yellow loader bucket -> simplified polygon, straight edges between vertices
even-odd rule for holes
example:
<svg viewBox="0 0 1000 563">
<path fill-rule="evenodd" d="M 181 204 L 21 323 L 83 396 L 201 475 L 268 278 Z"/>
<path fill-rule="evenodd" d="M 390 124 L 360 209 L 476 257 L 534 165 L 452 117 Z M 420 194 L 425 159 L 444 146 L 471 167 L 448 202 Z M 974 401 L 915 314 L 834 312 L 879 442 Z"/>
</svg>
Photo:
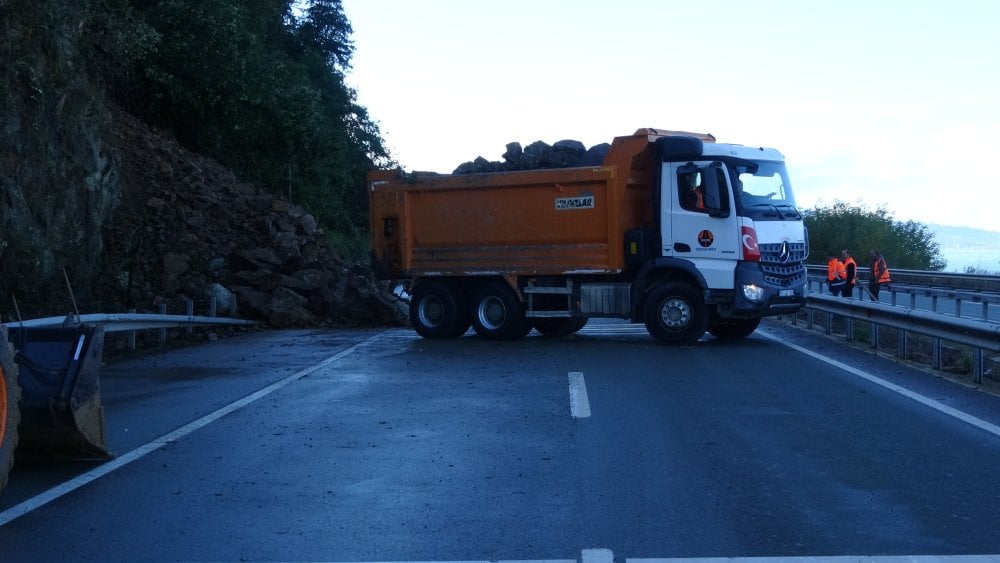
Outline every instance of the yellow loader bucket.
<svg viewBox="0 0 1000 563">
<path fill-rule="evenodd" d="M 16 351 L 16 360 L 21 391 L 18 457 L 23 455 L 67 459 L 108 459 L 112 457 L 107 450 L 105 425 L 99 385 L 100 368 L 103 355 L 104 326 L 98 325 L 78 325 L 73 326 L 34 328 L 10 326 L 8 338 Z"/>
</svg>

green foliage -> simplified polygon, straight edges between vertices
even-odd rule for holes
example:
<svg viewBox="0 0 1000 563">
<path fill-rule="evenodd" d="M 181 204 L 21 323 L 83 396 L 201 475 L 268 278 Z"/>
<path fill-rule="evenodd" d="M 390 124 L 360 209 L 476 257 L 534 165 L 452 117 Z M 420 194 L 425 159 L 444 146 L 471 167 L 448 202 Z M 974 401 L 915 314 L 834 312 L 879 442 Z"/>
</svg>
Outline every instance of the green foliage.
<svg viewBox="0 0 1000 563">
<path fill-rule="evenodd" d="M 160 39 L 159 34 L 142 20 L 140 16 L 132 9 L 127 0 L 103 0 L 103 2 L 96 2 L 81 26 L 84 33 L 85 55 L 90 77 L 94 80 L 120 95 L 127 95 L 127 86 L 134 77 L 132 70 L 134 64 L 149 54 Z"/>
<path fill-rule="evenodd" d="M 825 259 L 830 253 L 839 257 L 842 250 L 848 249 L 860 266 L 868 266 L 868 251 L 876 247 L 883 253 L 890 268 L 941 271 L 946 265 L 940 254 L 940 249 L 933 236 L 926 226 L 918 222 L 910 221 L 903 222 L 895 221 L 887 208 L 883 206 L 873 210 L 860 203 L 853 206 L 837 200 L 832 206 L 813 208 L 805 212 L 805 224 L 809 230 L 811 258 L 814 263 L 825 263 Z"/>
<path fill-rule="evenodd" d="M 367 200 L 363 182 L 367 170 L 390 161 L 377 125 L 357 103 L 355 92 L 344 84 L 343 70 L 348 68 L 353 49 L 350 37 L 352 30 L 339 0 L 211 0 L 125 0 L 148 31 L 141 37 L 157 39 L 152 47 L 139 49 L 131 68 L 132 81 L 119 100 L 133 113 L 173 132 L 179 141 L 190 149 L 212 157 L 236 171 L 246 181 L 307 207 L 329 228 L 345 233 L 367 226 Z"/>
</svg>

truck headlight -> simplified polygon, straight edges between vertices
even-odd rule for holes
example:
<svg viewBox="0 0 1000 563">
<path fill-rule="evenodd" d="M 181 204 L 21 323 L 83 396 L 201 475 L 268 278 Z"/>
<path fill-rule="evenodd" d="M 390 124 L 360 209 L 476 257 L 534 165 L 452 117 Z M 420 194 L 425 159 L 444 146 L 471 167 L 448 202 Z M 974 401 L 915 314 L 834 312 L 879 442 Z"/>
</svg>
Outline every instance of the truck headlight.
<svg viewBox="0 0 1000 563">
<path fill-rule="evenodd" d="M 743 295 L 746 300 L 750 302 L 757 303 L 763 302 L 765 294 L 765 289 L 754 284 L 746 284 L 742 286 Z"/>
</svg>

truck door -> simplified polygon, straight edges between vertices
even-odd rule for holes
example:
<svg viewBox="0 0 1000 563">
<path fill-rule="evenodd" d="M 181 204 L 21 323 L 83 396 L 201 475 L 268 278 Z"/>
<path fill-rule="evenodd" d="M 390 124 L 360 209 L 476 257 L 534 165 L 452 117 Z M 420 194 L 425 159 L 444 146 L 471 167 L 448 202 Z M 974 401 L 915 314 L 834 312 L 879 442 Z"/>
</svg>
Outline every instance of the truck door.
<svg viewBox="0 0 1000 563">
<path fill-rule="evenodd" d="M 733 289 L 735 266 L 740 256 L 739 226 L 733 208 L 732 186 L 726 167 L 719 162 L 707 161 L 669 162 L 662 164 L 661 233 L 663 244 L 663 255 L 691 261 L 703 275 L 711 289 Z"/>
</svg>

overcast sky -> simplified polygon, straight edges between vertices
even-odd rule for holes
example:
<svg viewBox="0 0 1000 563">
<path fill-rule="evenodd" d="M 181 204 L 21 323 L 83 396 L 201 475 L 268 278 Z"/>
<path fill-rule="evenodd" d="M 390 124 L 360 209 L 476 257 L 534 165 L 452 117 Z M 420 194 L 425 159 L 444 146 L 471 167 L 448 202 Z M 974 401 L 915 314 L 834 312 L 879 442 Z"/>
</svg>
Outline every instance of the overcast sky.
<svg viewBox="0 0 1000 563">
<path fill-rule="evenodd" d="M 355 54 L 347 80 L 380 128 L 391 153 L 405 169 L 447 172 L 478 156 L 499 161 L 507 143 L 577 139 L 589 147 L 644 127 L 710 132 L 723 142 L 776 147 L 786 156 L 798 202 L 804 208 L 841 201 L 887 206 L 896 219 L 999 230 L 1000 187 L 993 167 L 1000 140 L 1000 3 L 987 0 L 803 2 L 799 1 L 547 0 L 342 0 L 354 30 Z"/>
</svg>

